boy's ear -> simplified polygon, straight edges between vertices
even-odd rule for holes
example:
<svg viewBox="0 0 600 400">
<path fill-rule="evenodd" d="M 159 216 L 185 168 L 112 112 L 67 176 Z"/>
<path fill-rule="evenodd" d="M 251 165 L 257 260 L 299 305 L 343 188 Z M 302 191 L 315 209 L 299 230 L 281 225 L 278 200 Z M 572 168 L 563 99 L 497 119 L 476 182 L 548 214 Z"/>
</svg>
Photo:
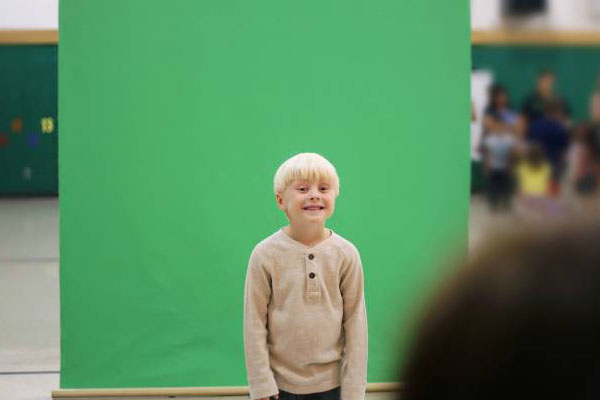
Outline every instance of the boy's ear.
<svg viewBox="0 0 600 400">
<path fill-rule="evenodd" d="M 284 209 L 283 203 L 283 199 L 281 194 L 278 192 L 276 192 L 276 200 L 278 208 L 282 210 Z"/>
</svg>

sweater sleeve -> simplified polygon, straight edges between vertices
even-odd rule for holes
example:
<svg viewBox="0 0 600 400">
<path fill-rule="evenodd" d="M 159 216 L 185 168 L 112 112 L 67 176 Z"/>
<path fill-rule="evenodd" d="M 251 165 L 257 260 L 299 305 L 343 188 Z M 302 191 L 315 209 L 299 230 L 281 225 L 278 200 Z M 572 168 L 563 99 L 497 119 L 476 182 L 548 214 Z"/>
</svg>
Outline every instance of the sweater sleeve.
<svg viewBox="0 0 600 400">
<path fill-rule="evenodd" d="M 345 339 L 345 351 L 342 359 L 341 394 L 341 400 L 363 400 L 367 381 L 367 365 L 368 339 L 366 309 L 364 295 L 363 268 L 358 251 L 355 252 L 341 275 L 340 288 L 343 299 L 343 327 Z"/>
<path fill-rule="evenodd" d="M 255 249 L 251 254 L 247 271 L 245 286 L 244 305 L 244 338 L 246 367 L 251 399 L 258 399 L 276 395 L 279 391 L 270 367 L 269 354 L 267 343 L 267 308 L 271 294 L 270 277 Z"/>
</svg>

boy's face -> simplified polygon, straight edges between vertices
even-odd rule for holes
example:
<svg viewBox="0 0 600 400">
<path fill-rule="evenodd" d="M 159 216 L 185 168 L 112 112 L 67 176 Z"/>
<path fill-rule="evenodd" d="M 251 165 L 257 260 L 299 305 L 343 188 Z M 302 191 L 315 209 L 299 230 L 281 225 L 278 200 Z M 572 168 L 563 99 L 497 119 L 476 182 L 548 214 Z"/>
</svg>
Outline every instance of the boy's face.
<svg viewBox="0 0 600 400">
<path fill-rule="evenodd" d="M 326 220 L 331 216 L 334 210 L 336 194 L 332 186 L 329 182 L 312 182 L 305 180 L 296 180 L 287 187 L 283 193 L 276 193 L 277 203 L 278 207 L 284 211 L 289 221 L 297 225 L 314 224 L 319 224 L 324 225 Z"/>
</svg>

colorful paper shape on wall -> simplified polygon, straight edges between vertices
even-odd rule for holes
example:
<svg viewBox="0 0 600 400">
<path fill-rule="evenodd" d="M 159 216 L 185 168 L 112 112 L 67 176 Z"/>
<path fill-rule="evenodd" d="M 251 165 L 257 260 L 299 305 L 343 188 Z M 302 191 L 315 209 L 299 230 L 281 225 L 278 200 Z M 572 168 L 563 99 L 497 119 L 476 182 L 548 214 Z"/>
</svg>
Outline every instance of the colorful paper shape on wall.
<svg viewBox="0 0 600 400">
<path fill-rule="evenodd" d="M 17 133 L 21 133 L 23 129 L 23 122 L 22 118 L 18 117 L 16 117 L 12 119 L 11 124 L 11 128 L 12 132 Z"/>
<path fill-rule="evenodd" d="M 4 133 L 1 133 L 0 136 L 0 147 L 4 148 L 8 147 L 8 135 Z"/>
<path fill-rule="evenodd" d="M 42 133 L 47 134 L 52 133 L 54 130 L 54 121 L 52 117 L 45 117 L 41 119 L 41 127 Z"/>
<path fill-rule="evenodd" d="M 36 133 L 29 133 L 27 139 L 27 143 L 31 148 L 35 148 L 38 147 L 40 139 L 38 134 Z"/>
</svg>

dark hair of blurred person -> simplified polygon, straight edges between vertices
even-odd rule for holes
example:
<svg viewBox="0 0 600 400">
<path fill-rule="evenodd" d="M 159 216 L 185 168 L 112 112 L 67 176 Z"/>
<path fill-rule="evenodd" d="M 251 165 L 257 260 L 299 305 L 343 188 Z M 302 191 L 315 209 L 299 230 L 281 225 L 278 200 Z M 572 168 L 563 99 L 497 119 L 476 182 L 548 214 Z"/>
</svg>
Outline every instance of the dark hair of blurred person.
<svg viewBox="0 0 600 400">
<path fill-rule="evenodd" d="M 518 128 L 518 114 L 510 109 L 510 102 L 509 95 L 505 87 L 496 83 L 491 86 L 489 90 L 489 103 L 484 112 L 483 129 L 484 136 L 493 131 L 507 131 L 512 133 L 516 133 Z"/>
<path fill-rule="evenodd" d="M 508 94 L 506 89 L 502 84 L 496 83 L 491 86 L 489 91 L 490 97 L 490 109 L 502 109 L 508 107 Z"/>
<path fill-rule="evenodd" d="M 414 341 L 400 375 L 403 385 L 400 400 L 505 400 L 509 399 L 584 400 L 600 398 L 600 249 L 598 245 L 600 226 L 560 227 L 530 234 L 525 231 L 490 242 L 449 280 L 433 299 L 417 329 Z"/>
<path fill-rule="evenodd" d="M 523 161 L 534 168 L 539 168 L 543 167 L 547 160 L 542 149 L 540 145 L 533 143 L 535 144 L 530 144 L 527 148 L 524 153 Z"/>
</svg>

